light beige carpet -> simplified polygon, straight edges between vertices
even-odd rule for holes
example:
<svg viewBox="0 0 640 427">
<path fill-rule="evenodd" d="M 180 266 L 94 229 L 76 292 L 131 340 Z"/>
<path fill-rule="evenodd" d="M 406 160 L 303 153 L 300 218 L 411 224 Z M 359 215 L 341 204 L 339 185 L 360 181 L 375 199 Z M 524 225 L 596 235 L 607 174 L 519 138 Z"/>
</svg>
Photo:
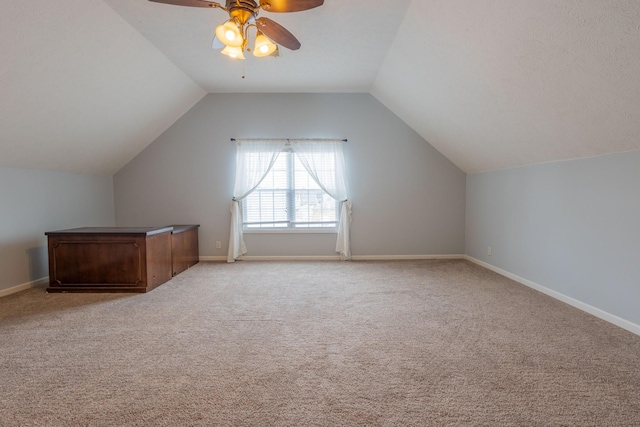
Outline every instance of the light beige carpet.
<svg viewBox="0 0 640 427">
<path fill-rule="evenodd" d="M 640 337 L 607 323 L 465 261 L 398 261 L 394 262 L 271 262 L 201 263 L 146 295 L 94 294 L 47 294 L 39 288 L 0 298 L 0 426 L 569 426 L 640 426 Z"/>
</svg>

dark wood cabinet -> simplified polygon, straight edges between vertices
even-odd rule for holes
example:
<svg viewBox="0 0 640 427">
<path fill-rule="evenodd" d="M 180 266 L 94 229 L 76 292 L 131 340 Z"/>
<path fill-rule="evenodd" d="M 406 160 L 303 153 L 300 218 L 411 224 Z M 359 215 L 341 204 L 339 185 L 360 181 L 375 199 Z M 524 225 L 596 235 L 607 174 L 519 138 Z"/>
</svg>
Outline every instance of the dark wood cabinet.
<svg viewBox="0 0 640 427">
<path fill-rule="evenodd" d="M 198 236 L 198 229 L 199 225 L 173 225 L 172 238 L 172 261 L 173 277 L 198 263 L 199 259 Z"/>
<path fill-rule="evenodd" d="M 168 281 L 175 275 L 197 263 L 199 258 L 197 234 L 198 226 L 143 227 L 89 227 L 47 232 L 48 240 L 49 270 L 49 283 L 48 292 L 147 292 Z"/>
</svg>

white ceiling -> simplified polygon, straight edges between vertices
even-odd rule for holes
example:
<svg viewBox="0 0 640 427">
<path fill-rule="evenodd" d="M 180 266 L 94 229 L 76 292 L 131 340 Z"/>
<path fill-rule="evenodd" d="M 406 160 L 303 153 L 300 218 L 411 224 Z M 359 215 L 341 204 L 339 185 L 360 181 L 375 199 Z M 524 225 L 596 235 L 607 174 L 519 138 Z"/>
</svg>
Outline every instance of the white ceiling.
<svg viewBox="0 0 640 427">
<path fill-rule="evenodd" d="M 103 0 L 108 4 L 194 81 L 210 93 L 231 92 L 368 92 L 382 64 L 410 4 L 409 0 L 378 1 L 362 0 L 325 0 L 323 6 L 305 11 L 293 13 L 270 13 L 262 11 L 260 15 L 271 19 L 282 25 L 298 38 L 303 47 L 296 51 L 280 48 L 280 57 L 258 58 L 248 55 L 244 63 L 246 79 L 242 79 L 242 60 L 232 60 L 212 49 L 211 45 L 215 27 L 229 18 L 225 11 L 217 9 L 183 7 L 156 3 L 144 0 Z"/>
<path fill-rule="evenodd" d="M 0 4 L 0 166 L 68 171 L 81 173 L 112 174 L 125 164 L 205 95 L 204 91 L 142 37 L 101 0 L 49 0 L 39 3 L 4 1 Z"/>
<path fill-rule="evenodd" d="M 294 52 L 283 49 L 280 58 L 248 58 L 244 63 L 246 78 L 242 79 L 242 61 L 233 61 L 210 48 L 214 27 L 226 17 L 222 10 L 171 6 L 140 0 L 48 0 L 35 6 L 28 2 L 0 2 L 0 166 L 34 168 L 105 174 L 116 172 L 208 92 L 370 92 L 464 171 L 471 173 L 537 163 L 640 149 L 640 3 L 636 0 L 407 0 L 396 1 L 328 0 L 319 8 L 291 14 L 261 13 L 288 28 L 302 42 L 302 48 Z"/>
<path fill-rule="evenodd" d="M 640 0 L 424 0 L 413 2 L 374 84 L 372 93 L 447 157 L 468 173 L 501 169 L 536 163 L 593 156 L 640 149 Z"/>
</svg>

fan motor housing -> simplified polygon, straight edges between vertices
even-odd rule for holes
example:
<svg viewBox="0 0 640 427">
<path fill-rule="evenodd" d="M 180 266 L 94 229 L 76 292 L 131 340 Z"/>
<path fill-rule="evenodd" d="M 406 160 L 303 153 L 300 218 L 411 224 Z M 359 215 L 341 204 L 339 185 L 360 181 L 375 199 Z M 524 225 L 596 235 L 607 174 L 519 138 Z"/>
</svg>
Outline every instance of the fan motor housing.
<svg viewBox="0 0 640 427">
<path fill-rule="evenodd" d="M 234 18 L 242 24 L 246 23 L 250 18 L 256 15 L 259 8 L 257 3 L 252 0 L 226 0 L 226 8 L 231 18 Z"/>
</svg>

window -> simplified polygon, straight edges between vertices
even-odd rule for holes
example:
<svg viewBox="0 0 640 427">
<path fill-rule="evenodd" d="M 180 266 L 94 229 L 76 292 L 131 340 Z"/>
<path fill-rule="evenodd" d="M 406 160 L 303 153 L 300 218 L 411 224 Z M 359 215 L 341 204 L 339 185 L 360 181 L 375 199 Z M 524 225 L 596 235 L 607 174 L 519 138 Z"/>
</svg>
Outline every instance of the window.
<svg viewBox="0 0 640 427">
<path fill-rule="evenodd" d="M 233 262 L 248 251 L 242 235 L 245 230 L 326 230 L 337 234 L 335 250 L 343 261 L 351 259 L 350 242 L 350 230 L 352 205 L 348 195 L 343 144 L 347 140 L 312 139 L 286 140 L 282 139 L 246 139 L 237 141 L 236 166 L 232 203 L 230 208 L 231 216 L 228 262 Z M 310 178 L 302 170 L 309 170 Z M 327 198 L 322 190 L 327 191 Z"/>
<path fill-rule="evenodd" d="M 331 196 L 321 189 L 309 174 L 297 156 L 290 149 L 280 153 L 273 166 L 259 186 L 242 201 L 243 213 L 243 229 L 248 230 L 305 230 L 314 229 L 335 230 L 338 222 L 338 203 Z M 334 172 L 334 162 L 326 162 L 325 172 Z"/>
</svg>

